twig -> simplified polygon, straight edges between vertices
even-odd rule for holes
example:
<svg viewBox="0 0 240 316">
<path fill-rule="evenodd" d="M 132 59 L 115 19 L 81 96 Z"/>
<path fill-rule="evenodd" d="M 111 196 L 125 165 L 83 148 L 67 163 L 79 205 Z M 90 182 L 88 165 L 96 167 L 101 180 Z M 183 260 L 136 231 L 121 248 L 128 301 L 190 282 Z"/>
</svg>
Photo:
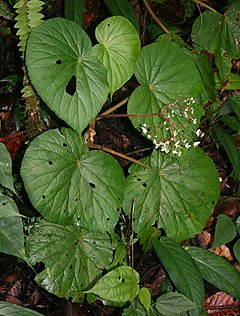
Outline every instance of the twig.
<svg viewBox="0 0 240 316">
<path fill-rule="evenodd" d="M 195 1 L 195 3 L 200 5 L 215 13 L 218 13 L 218 11 L 217 11 L 205 3 L 199 0 L 193 0 L 194 3 Z"/>
<path fill-rule="evenodd" d="M 100 120 L 101 118 L 105 117 L 117 109 L 123 105 L 128 101 L 129 97 L 126 98 L 114 106 L 102 113 L 102 114 L 97 116 L 96 119 L 96 120 Z"/>
<path fill-rule="evenodd" d="M 164 25 L 155 14 L 151 8 L 148 2 L 146 1 L 148 0 L 143 0 L 146 7 L 149 12 L 158 25 L 159 25 L 166 34 L 170 34 L 169 30 L 164 26 Z"/>
<path fill-rule="evenodd" d="M 139 161 L 131 157 L 129 157 L 121 153 L 115 151 L 109 148 L 104 147 L 99 145 L 93 144 L 89 144 L 88 146 L 89 148 L 102 150 L 109 153 L 122 158 L 129 161 L 133 162 L 142 166 L 146 168 L 150 168 L 152 167 Z"/>
</svg>

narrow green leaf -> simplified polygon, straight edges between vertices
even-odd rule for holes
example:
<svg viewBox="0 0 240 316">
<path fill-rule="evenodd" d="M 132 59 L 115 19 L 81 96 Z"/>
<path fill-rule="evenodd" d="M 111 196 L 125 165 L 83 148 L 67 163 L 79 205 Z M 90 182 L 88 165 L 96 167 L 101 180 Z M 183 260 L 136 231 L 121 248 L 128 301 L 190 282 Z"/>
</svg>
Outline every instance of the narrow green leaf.
<svg viewBox="0 0 240 316">
<path fill-rule="evenodd" d="M 235 113 L 236 113 L 237 116 L 240 120 L 240 96 L 236 94 L 233 95 L 227 98 L 226 102 L 224 104 L 228 105 L 231 110 Z"/>
<path fill-rule="evenodd" d="M 189 254 L 177 243 L 173 240 L 167 237 L 161 237 L 160 240 L 153 240 L 153 245 L 156 252 L 161 261 L 171 278 L 176 287 L 177 291 L 185 296 L 195 304 L 196 308 L 188 312 L 190 316 L 196 316 L 200 314 L 204 300 L 204 290 L 203 281 L 199 270 L 196 264 Z"/>
<path fill-rule="evenodd" d="M 45 264 L 45 270 L 38 274 L 36 278 L 37 282 L 48 291 L 58 296 L 67 298 L 72 297 L 74 301 L 81 301 L 82 291 L 86 289 L 95 278 L 100 276 L 103 269 L 107 269 L 113 260 L 113 253 L 116 248 L 116 244 L 112 241 L 115 237 L 105 233 L 99 233 L 72 226 L 63 226 L 54 224 L 41 220 L 32 227 L 27 241 L 26 250 L 28 254 L 30 262 L 34 264 L 41 261 Z"/>
<path fill-rule="evenodd" d="M 125 83 L 134 73 L 135 65 L 140 49 L 140 42 L 139 35 L 131 23 L 123 17 L 119 16 L 115 16 L 107 19 L 98 25 L 95 32 L 97 40 L 100 44 L 94 45 L 92 55 L 98 58 L 105 66 L 108 72 L 107 77 L 111 95 Z"/>
<path fill-rule="evenodd" d="M 131 301 L 138 295 L 139 291 L 139 274 L 135 270 L 130 267 L 126 266 L 122 266 L 115 269 L 111 271 L 105 275 L 98 281 L 94 287 L 84 293 L 92 293 L 98 296 L 102 299 L 113 302 L 123 303 L 126 302 Z"/>
<path fill-rule="evenodd" d="M 24 245 L 23 226 L 17 206 L 11 198 L 7 196 L 0 195 L 0 251 L 11 255 L 16 256 L 26 261 Z"/>
<path fill-rule="evenodd" d="M 139 299 L 139 300 L 144 307 L 147 311 L 149 314 L 149 311 L 151 303 L 151 297 L 150 290 L 148 288 L 142 287 L 140 290 L 138 295 Z"/>
<path fill-rule="evenodd" d="M 146 168 L 134 166 L 130 168 L 130 174 L 127 179 L 123 206 L 126 213 L 130 216 L 131 202 L 135 196 L 136 200 L 134 214 L 135 220 L 134 227 L 142 244 L 146 246 L 153 232 L 153 225 L 164 228 L 167 235 L 179 242 L 192 237 L 203 229 L 219 196 L 219 179 L 215 168 L 210 158 L 200 148 L 194 148 L 178 159 L 171 158 L 157 150 L 153 151 L 149 161 L 151 168 Z"/>
<path fill-rule="evenodd" d="M 240 120 L 239 118 L 227 115 L 227 116 L 222 117 L 222 120 L 224 123 L 225 124 L 234 131 L 240 136 Z"/>
<path fill-rule="evenodd" d="M 185 249 L 191 256 L 197 264 L 201 272 L 203 278 L 221 290 L 234 297 L 240 299 L 240 291 L 239 293 L 240 285 L 240 274 L 231 264 L 221 257 L 220 257 L 215 254 L 204 249 L 199 248 L 195 247 L 185 247 Z"/>
<path fill-rule="evenodd" d="M 119 16 L 123 16 L 129 20 L 131 22 L 138 32 L 139 32 L 139 24 L 138 22 L 134 11 L 128 0 L 104 0 L 105 3 L 111 13 L 116 16 L 119 15 Z"/>
<path fill-rule="evenodd" d="M 234 224 L 228 216 L 224 214 L 220 214 L 218 217 L 215 229 L 214 240 L 212 247 L 214 249 L 231 241 L 236 237 L 237 233 L 236 228 Z"/>
<path fill-rule="evenodd" d="M 234 245 L 233 247 L 233 251 L 235 256 L 239 263 L 240 261 L 240 239 L 238 239 Z"/>
<path fill-rule="evenodd" d="M 12 162 L 11 157 L 7 149 L 4 144 L 0 142 L 0 185 L 1 185 L 6 188 L 12 190 L 10 191 L 15 192 L 14 185 L 13 185 L 12 166 Z"/>
<path fill-rule="evenodd" d="M 80 133 L 98 113 L 107 99 L 109 88 L 107 82 L 107 73 L 105 68 L 101 62 L 91 55 L 92 48 L 90 40 L 88 36 L 80 26 L 70 20 L 59 18 L 54 18 L 43 22 L 40 26 L 34 28 L 31 32 L 28 41 L 26 51 L 26 64 L 31 82 L 40 96 L 49 107 L 53 111 L 73 128 Z"/>
<path fill-rule="evenodd" d="M 231 176 L 236 179 L 240 178 L 240 152 L 237 148 L 235 144 L 229 134 L 223 129 L 216 126 L 214 126 L 214 132 L 217 138 L 217 141 L 223 146 L 226 151 L 229 158 L 231 162 L 233 169 L 231 173 Z"/>
<path fill-rule="evenodd" d="M 9 303 L 2 301 L 0 301 L 0 315 L 3 316 L 43 316 L 43 314 L 41 314 L 31 309 L 25 308 L 21 306 L 19 306 L 15 304 Z"/>
<path fill-rule="evenodd" d="M 163 315 L 169 316 L 170 315 L 174 314 L 178 314 L 194 309 L 196 306 L 192 301 L 185 296 L 179 293 L 173 292 L 169 292 L 164 294 L 157 298 L 156 303 L 156 307 L 157 311 Z"/>
<path fill-rule="evenodd" d="M 62 225 L 76 224 L 87 229 L 104 232 L 106 231 L 113 232 L 119 217 L 118 208 L 119 210 L 122 204 L 125 180 L 123 172 L 120 166 L 116 160 L 108 154 L 98 151 L 89 151 L 83 140 L 77 133 L 70 129 L 63 128 L 61 131 L 57 130 L 51 130 L 44 133 L 34 139 L 27 150 L 22 163 L 21 174 L 30 199 L 35 208 L 49 221 Z"/>
<path fill-rule="evenodd" d="M 84 0 L 68 0 L 68 1 L 64 3 L 64 8 L 65 18 L 70 20 L 76 23 L 81 26 L 82 26 L 84 17 Z"/>
</svg>

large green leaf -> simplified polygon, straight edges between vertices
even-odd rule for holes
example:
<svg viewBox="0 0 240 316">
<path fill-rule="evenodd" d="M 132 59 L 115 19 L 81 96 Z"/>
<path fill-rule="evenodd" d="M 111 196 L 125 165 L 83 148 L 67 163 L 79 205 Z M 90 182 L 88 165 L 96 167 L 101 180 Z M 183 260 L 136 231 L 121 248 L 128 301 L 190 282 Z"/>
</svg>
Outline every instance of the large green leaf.
<svg viewBox="0 0 240 316">
<path fill-rule="evenodd" d="M 193 25 L 192 34 L 192 39 L 197 49 L 202 50 L 204 49 L 216 54 L 215 55 L 215 60 L 217 65 L 220 72 L 220 76 L 221 80 L 225 81 L 230 71 L 231 62 L 231 58 L 240 58 L 240 51 L 238 47 L 238 44 L 240 40 L 240 35 L 239 31 L 240 25 L 239 17 L 240 3 L 236 1 L 229 8 L 223 15 L 216 12 L 209 11 L 209 10 L 200 15 L 195 21 Z"/>
<path fill-rule="evenodd" d="M 157 298 L 156 303 L 156 308 L 159 313 L 163 315 L 169 316 L 170 315 L 179 314 L 186 311 L 194 309 L 196 306 L 192 301 L 185 296 L 179 293 L 175 292 L 168 292 L 164 294 Z"/>
<path fill-rule="evenodd" d="M 15 192 L 14 185 L 13 185 L 12 166 L 12 161 L 9 153 L 7 149 L 4 144 L 0 142 L 0 185 L 11 190 L 11 191 Z"/>
<path fill-rule="evenodd" d="M 162 263 L 170 276 L 171 279 L 175 285 L 178 292 L 182 294 L 192 301 L 197 307 L 187 313 L 192 316 L 196 316 L 200 314 L 204 300 L 204 290 L 203 281 L 199 270 L 196 264 L 190 255 L 177 243 L 173 240 L 164 236 L 159 239 L 161 240 L 153 239 L 153 245 L 155 250 Z"/>
<path fill-rule="evenodd" d="M 97 282 L 95 286 L 85 293 L 92 293 L 98 296 L 102 299 L 112 302 L 124 303 L 125 302 L 131 301 L 135 298 L 139 291 L 139 274 L 135 270 L 130 267 L 126 266 L 121 266 L 111 271 L 105 275 Z"/>
<path fill-rule="evenodd" d="M 72 226 L 63 226 L 50 223 L 42 220 L 30 229 L 30 234 L 27 240 L 26 250 L 28 254 L 30 262 L 34 263 L 42 261 L 45 265 L 45 270 L 38 275 L 36 279 L 39 284 L 47 290 L 61 297 L 73 297 L 74 302 L 80 300 L 82 295 L 82 291 L 89 287 L 96 277 L 101 276 L 102 270 L 107 269 L 113 260 L 113 253 L 116 247 L 116 242 L 112 240 L 109 234 L 105 233 L 99 233 Z"/>
<path fill-rule="evenodd" d="M 135 221 L 134 228 L 143 244 L 147 243 L 152 231 L 152 227 L 154 224 L 165 229 L 167 235 L 179 242 L 194 236 L 196 233 L 201 231 L 205 225 L 219 196 L 219 179 L 215 168 L 210 158 L 199 148 L 191 149 L 191 150 L 177 160 L 155 150 L 150 158 L 150 164 L 151 168 L 146 168 L 133 166 L 127 179 L 124 201 L 124 211 L 129 214 L 131 207 L 131 199 L 136 198 L 134 214 Z"/>
<path fill-rule="evenodd" d="M 31 309 L 25 308 L 21 306 L 19 306 L 15 304 L 9 303 L 2 301 L 0 301 L 0 315 L 3 316 L 43 316 L 43 314 L 41 314 Z"/>
<path fill-rule="evenodd" d="M 133 74 L 136 60 L 140 50 L 140 41 L 138 33 L 131 23 L 126 18 L 119 16 L 114 16 L 105 20 L 96 27 L 96 37 L 99 43 L 93 47 L 93 56 L 97 57 L 105 66 L 108 72 L 107 77 L 110 88 L 110 93 L 111 95 L 125 83 Z"/>
<path fill-rule="evenodd" d="M 129 20 L 134 26 L 139 33 L 139 24 L 138 22 L 134 11 L 128 0 L 104 0 L 105 3 L 111 13 L 116 16 L 117 15 L 123 16 Z"/>
<path fill-rule="evenodd" d="M 235 269 L 231 264 L 224 259 L 209 251 L 201 248 L 190 246 L 192 247 L 185 247 L 186 250 L 196 262 L 199 268 L 203 278 L 221 290 L 232 296 L 237 297 L 235 298 L 240 299 L 240 272 Z"/>
<path fill-rule="evenodd" d="M 220 214 L 218 217 L 217 222 L 215 228 L 214 241 L 212 245 L 212 247 L 213 249 L 223 245 L 230 242 L 236 237 L 237 233 L 237 232 L 236 228 L 234 224 L 228 216 L 224 214 Z"/>
<path fill-rule="evenodd" d="M 35 208 L 49 221 L 65 225 L 72 224 L 76 224 L 87 229 L 99 231 L 108 231 L 113 232 L 116 223 L 119 217 L 118 210 L 122 206 L 123 193 L 125 181 L 123 173 L 117 161 L 108 154 L 98 151 L 89 151 L 86 145 L 83 144 L 83 139 L 73 130 L 65 128 L 61 130 L 51 130 L 44 133 L 34 139 L 27 150 L 22 163 L 21 172 L 25 187 L 32 203 Z"/>
<path fill-rule="evenodd" d="M 13 200 L 9 196 L 0 195 L 0 251 L 11 255 L 16 256 L 24 260 L 26 260 L 24 245 L 23 227 L 19 212 L 17 206 Z"/>
<path fill-rule="evenodd" d="M 26 61 L 28 72 L 31 82 L 41 97 L 46 103 L 59 117 L 67 122 L 72 127 L 80 133 L 97 114 L 106 100 L 109 90 L 107 82 L 107 75 L 105 67 L 95 57 L 91 56 L 92 49 L 90 39 L 80 26 L 71 21 L 60 18 L 55 18 L 46 21 L 32 30 L 28 40 L 26 51 Z"/>
<path fill-rule="evenodd" d="M 130 117 L 133 123 L 137 129 L 141 129 L 143 126 L 147 129 L 147 133 L 162 150 L 166 141 L 170 142 L 171 152 L 175 149 L 174 145 L 178 140 L 177 154 L 180 150 L 180 146 L 185 149 L 186 142 L 192 142 L 193 131 L 197 129 L 201 116 L 203 113 L 201 102 L 198 101 L 201 94 L 205 91 L 200 74 L 192 58 L 180 47 L 174 43 L 168 40 L 162 40 L 143 48 L 137 61 L 135 74 L 138 80 L 141 85 L 132 93 L 128 103 L 128 114 L 142 114 L 143 116 Z"/>
</svg>

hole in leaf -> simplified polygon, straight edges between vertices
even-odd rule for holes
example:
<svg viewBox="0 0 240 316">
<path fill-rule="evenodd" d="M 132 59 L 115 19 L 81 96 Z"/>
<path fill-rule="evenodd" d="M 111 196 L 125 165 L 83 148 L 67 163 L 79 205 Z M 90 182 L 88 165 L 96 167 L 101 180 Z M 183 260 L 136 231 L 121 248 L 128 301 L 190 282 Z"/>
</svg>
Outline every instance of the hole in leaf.
<svg viewBox="0 0 240 316">
<path fill-rule="evenodd" d="M 44 200 L 46 196 L 44 195 L 42 195 L 42 197 Z"/>
<path fill-rule="evenodd" d="M 2 206 L 5 206 L 6 204 L 6 202 L 2 202 Z"/>
<path fill-rule="evenodd" d="M 105 219 L 108 221 L 111 219 L 109 218 Z"/>
<path fill-rule="evenodd" d="M 110 27 L 110 24 L 108 22 L 107 26 Z"/>
<path fill-rule="evenodd" d="M 224 57 L 228 57 L 228 53 L 226 52 L 224 52 L 223 55 Z"/>
<path fill-rule="evenodd" d="M 48 164 L 51 165 L 54 163 L 52 161 L 48 161 Z"/>
<path fill-rule="evenodd" d="M 67 93 L 72 96 L 73 96 L 76 91 L 76 77 L 74 74 L 69 81 L 66 87 L 66 93 Z"/>
<path fill-rule="evenodd" d="M 141 181 L 141 179 L 139 178 L 137 178 L 137 181 Z"/>
<path fill-rule="evenodd" d="M 76 198 L 75 200 L 77 203 L 78 199 L 78 198 Z"/>
<path fill-rule="evenodd" d="M 59 64 L 57 65 L 62 64 L 62 60 L 60 59 L 56 61 L 56 64 Z"/>
<path fill-rule="evenodd" d="M 147 184 L 145 182 L 141 185 L 144 187 L 147 187 Z"/>
<path fill-rule="evenodd" d="M 62 147 L 67 147 L 67 144 L 65 143 L 61 144 L 64 146 Z"/>
<path fill-rule="evenodd" d="M 95 188 L 95 184 L 91 183 L 89 183 L 90 187 Z"/>
<path fill-rule="evenodd" d="M 126 280 L 122 279 L 122 283 L 125 283 L 125 281 Z"/>
</svg>

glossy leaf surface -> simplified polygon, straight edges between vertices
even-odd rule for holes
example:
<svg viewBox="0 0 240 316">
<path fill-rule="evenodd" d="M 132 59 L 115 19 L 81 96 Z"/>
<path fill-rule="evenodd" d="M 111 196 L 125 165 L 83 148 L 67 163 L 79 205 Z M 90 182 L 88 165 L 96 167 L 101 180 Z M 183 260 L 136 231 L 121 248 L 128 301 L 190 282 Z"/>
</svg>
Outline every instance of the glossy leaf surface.
<svg viewBox="0 0 240 316">
<path fill-rule="evenodd" d="M 152 154 L 149 161 L 151 168 L 145 168 L 135 165 L 129 170 L 130 174 L 127 179 L 124 200 L 124 211 L 130 216 L 131 204 L 132 199 L 136 198 L 134 215 L 135 219 L 134 227 L 140 238 L 143 245 L 147 242 L 152 233 L 152 226 L 156 223 L 158 227 L 163 227 L 168 236 L 179 242 L 194 236 L 196 233 L 201 231 L 205 225 L 219 196 L 219 179 L 217 175 L 216 170 L 212 162 L 201 149 L 196 148 L 192 149 L 179 159 L 170 158 L 156 150 Z"/>
<path fill-rule="evenodd" d="M 0 315 L 3 316 L 43 316 L 43 314 L 41 314 L 31 309 L 25 308 L 12 303 L 8 303 L 4 301 L 0 301 Z"/>
<path fill-rule="evenodd" d="M 233 240 L 237 234 L 237 232 L 234 224 L 228 216 L 224 214 L 220 214 L 218 217 L 217 222 L 215 228 L 214 241 L 212 245 L 213 250 L 214 249 L 227 243 Z"/>
<path fill-rule="evenodd" d="M 125 83 L 133 74 L 136 60 L 140 50 L 140 41 L 138 33 L 130 22 L 122 16 L 114 16 L 105 20 L 96 27 L 96 37 L 99 43 L 93 47 L 93 56 L 97 57 L 105 66 L 108 72 L 107 77 L 111 95 Z"/>
<path fill-rule="evenodd" d="M 118 303 L 131 301 L 135 298 L 139 291 L 139 274 L 129 266 L 123 266 L 115 269 L 111 271 L 105 275 L 98 281 L 94 287 L 84 293 L 92 293 L 98 296 L 102 299 L 113 302 L 118 302 Z"/>
<path fill-rule="evenodd" d="M 177 291 L 185 296 L 195 304 L 196 308 L 188 312 L 190 316 L 196 316 L 200 314 L 204 300 L 204 290 L 203 281 L 199 270 L 195 262 L 187 252 L 177 243 L 173 240 L 165 236 L 158 239 L 153 240 L 153 245 L 156 252 L 174 284 L 175 284 Z"/>
<path fill-rule="evenodd" d="M 15 192 L 14 186 L 13 185 L 12 166 L 12 162 L 11 157 L 7 149 L 4 144 L 0 142 L 0 185 L 1 185 L 6 188 L 11 190 L 11 191 Z"/>
<path fill-rule="evenodd" d="M 221 290 L 230 295 L 239 299 L 240 299 L 240 294 L 239 290 L 240 286 L 240 274 L 231 264 L 221 257 L 220 257 L 213 253 L 201 248 L 195 247 L 185 247 L 186 250 L 191 256 L 194 259 L 200 270 L 203 278 Z"/>
<path fill-rule="evenodd" d="M 53 224 L 42 220 L 31 228 L 29 236 L 27 240 L 27 251 L 31 264 L 42 261 L 45 265 L 45 270 L 38 274 L 36 279 L 38 283 L 48 291 L 58 296 L 67 298 L 72 297 L 74 301 L 80 301 L 82 297 L 82 291 L 86 289 L 93 280 L 101 274 L 103 269 L 107 269 L 113 259 L 113 252 L 116 246 L 113 242 L 109 234 L 105 233 L 99 233 L 72 226 L 64 226 Z"/>
<path fill-rule="evenodd" d="M 22 165 L 21 172 L 25 187 L 34 206 L 43 216 L 46 220 L 56 223 L 65 225 L 72 224 L 76 224 L 87 229 L 98 231 L 113 231 L 119 216 L 118 210 L 121 206 L 125 181 L 123 173 L 117 161 L 111 156 L 100 151 L 89 151 L 87 147 L 83 144 L 83 140 L 77 133 L 70 129 L 64 129 L 60 130 L 51 130 L 44 133 L 34 139 L 26 152 Z"/>
<path fill-rule="evenodd" d="M 28 40 L 26 52 L 26 63 L 31 82 L 38 93 L 51 110 L 53 110 L 56 114 L 73 128 L 80 133 L 98 113 L 106 100 L 108 95 L 109 90 L 107 82 L 107 75 L 105 67 L 95 57 L 91 56 L 92 49 L 90 39 L 80 26 L 73 22 L 62 18 L 54 18 L 44 22 L 39 26 L 33 29 Z"/>
</svg>

